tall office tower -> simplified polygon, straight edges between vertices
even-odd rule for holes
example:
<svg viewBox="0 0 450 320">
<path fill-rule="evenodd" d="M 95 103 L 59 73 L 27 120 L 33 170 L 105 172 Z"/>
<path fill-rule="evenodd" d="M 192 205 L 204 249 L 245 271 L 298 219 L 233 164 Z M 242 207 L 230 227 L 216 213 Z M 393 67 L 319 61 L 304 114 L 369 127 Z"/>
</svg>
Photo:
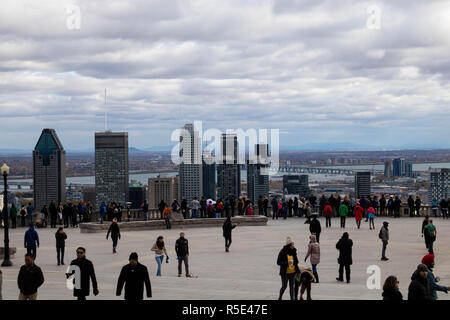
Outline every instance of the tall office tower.
<svg viewBox="0 0 450 320">
<path fill-rule="evenodd" d="M 148 200 L 149 208 L 157 208 L 161 200 L 170 205 L 174 199 L 180 199 L 179 188 L 179 176 L 174 177 L 164 177 L 148 178 Z"/>
<path fill-rule="evenodd" d="M 405 159 L 403 158 L 397 158 L 393 160 L 393 176 L 396 177 L 400 177 L 405 175 Z"/>
<path fill-rule="evenodd" d="M 202 147 L 201 138 L 198 131 L 194 127 L 192 124 L 186 124 L 182 129 L 180 136 L 180 163 L 179 167 L 180 185 L 180 194 L 181 198 L 185 197 L 188 203 L 195 197 L 200 198 L 203 193 L 202 187 L 203 183 L 202 174 Z"/>
<path fill-rule="evenodd" d="M 429 171 L 430 175 L 429 181 L 428 200 L 430 205 L 435 201 L 439 202 L 443 199 L 447 200 L 450 196 L 450 192 L 449 188 L 450 182 L 450 169 L 446 168 L 438 169 L 431 169 L 430 167 Z"/>
<path fill-rule="evenodd" d="M 413 168 L 413 164 L 410 162 L 405 162 L 405 176 L 408 177 L 413 178 L 414 176 Z"/>
<path fill-rule="evenodd" d="M 268 156 L 269 154 L 268 148 L 268 144 L 255 144 L 255 154 L 253 158 L 247 161 L 247 194 L 249 199 L 255 204 L 257 203 L 260 196 L 263 198 L 269 197 L 269 170 L 270 164 Z"/>
<path fill-rule="evenodd" d="M 298 194 L 301 197 L 308 197 L 310 194 L 309 183 L 309 179 L 308 175 L 283 175 L 283 194 L 296 195 Z"/>
<path fill-rule="evenodd" d="M 212 156 L 210 152 L 205 151 L 203 154 L 202 166 L 203 184 L 203 195 L 207 200 L 208 198 L 215 199 L 216 195 L 215 189 L 216 185 L 216 165 L 215 161 L 214 156 Z"/>
<path fill-rule="evenodd" d="M 217 179 L 218 183 L 217 188 L 217 198 L 224 199 L 232 196 L 236 199 L 240 198 L 241 187 L 239 157 L 239 148 L 236 134 L 222 134 L 221 139 L 221 158 L 219 161 L 217 168 Z"/>
<path fill-rule="evenodd" d="M 392 175 L 392 160 L 386 160 L 384 163 L 384 177 L 386 178 L 390 178 Z"/>
<path fill-rule="evenodd" d="M 356 197 L 358 198 L 363 197 L 361 196 L 367 197 L 371 195 L 371 175 L 370 171 L 356 171 L 355 174 L 355 185 L 354 183 L 355 193 Z"/>
<path fill-rule="evenodd" d="M 128 201 L 129 191 L 128 140 L 128 132 L 115 132 L 107 131 L 105 132 L 99 132 L 95 133 L 95 175 L 96 197 L 96 206 L 100 207 L 101 202 L 109 203 L 113 201 L 124 205 Z"/>
<path fill-rule="evenodd" d="M 55 201 L 56 205 L 60 202 L 65 202 L 66 196 L 66 153 L 54 129 L 43 129 L 40 137 L 33 152 L 33 177 L 34 199 L 34 206 L 39 212 L 44 205 L 49 205 L 51 201 Z"/>
</svg>

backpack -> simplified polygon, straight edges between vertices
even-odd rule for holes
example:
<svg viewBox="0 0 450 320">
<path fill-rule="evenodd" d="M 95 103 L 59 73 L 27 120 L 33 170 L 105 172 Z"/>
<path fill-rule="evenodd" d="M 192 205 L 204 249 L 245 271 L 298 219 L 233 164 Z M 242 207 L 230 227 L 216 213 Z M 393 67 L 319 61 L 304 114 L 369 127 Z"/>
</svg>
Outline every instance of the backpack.
<svg viewBox="0 0 450 320">
<path fill-rule="evenodd" d="M 436 230 L 434 227 L 434 229 L 430 231 L 429 229 L 428 233 L 429 237 L 434 238 L 436 237 Z"/>
<path fill-rule="evenodd" d="M 384 228 L 381 228 L 378 235 L 379 239 L 383 239 L 383 234 L 382 229 Z"/>
</svg>

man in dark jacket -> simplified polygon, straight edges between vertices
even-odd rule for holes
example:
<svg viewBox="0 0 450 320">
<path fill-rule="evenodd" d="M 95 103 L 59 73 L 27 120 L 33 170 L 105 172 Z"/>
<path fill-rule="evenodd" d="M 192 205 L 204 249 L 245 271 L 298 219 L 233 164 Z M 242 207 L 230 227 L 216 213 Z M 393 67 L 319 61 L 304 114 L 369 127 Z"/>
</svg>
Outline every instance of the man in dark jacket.
<svg viewBox="0 0 450 320">
<path fill-rule="evenodd" d="M 338 264 L 339 262 L 339 277 L 335 279 L 341 282 L 343 281 L 343 272 L 345 267 L 346 276 L 346 280 L 348 284 L 350 281 L 350 266 L 352 263 L 352 249 L 353 243 L 351 239 L 350 240 L 349 235 L 346 231 L 336 245 L 336 247 L 339 251 Z"/>
<path fill-rule="evenodd" d="M 86 296 L 89 296 L 90 292 L 90 280 L 92 280 L 93 292 L 96 297 L 99 293 L 93 264 L 90 260 L 86 259 L 85 254 L 86 249 L 79 247 L 76 251 L 77 255 L 77 259 L 76 259 L 71 262 L 71 266 L 78 266 L 80 274 L 75 276 L 80 276 L 80 288 L 74 287 L 74 296 L 78 298 L 78 300 L 86 300 Z M 68 277 L 72 274 L 67 274 Z"/>
<path fill-rule="evenodd" d="M 390 224 L 386 221 L 384 221 L 383 224 L 382 228 L 381 228 L 379 233 L 379 237 L 382 242 L 382 255 L 381 259 L 382 261 L 386 261 L 389 260 L 386 256 L 386 250 L 389 240 L 389 233 L 388 224 Z"/>
<path fill-rule="evenodd" d="M 40 286 L 44 283 L 44 279 L 43 274 L 41 270 L 38 266 L 34 264 L 34 258 L 32 254 L 28 253 L 25 256 L 25 264 L 20 269 L 19 274 L 17 279 L 18 287 L 20 291 L 18 300 L 36 300 L 37 296 L 37 291 Z"/>
<path fill-rule="evenodd" d="M 289 282 L 290 299 L 295 300 L 295 276 L 301 272 L 298 266 L 299 260 L 298 262 L 297 251 L 291 238 L 287 237 L 286 241 L 286 245 L 282 248 L 278 255 L 277 263 L 280 267 L 280 273 L 282 284 L 280 291 L 278 300 L 281 300 Z"/>
<path fill-rule="evenodd" d="M 439 277 L 435 277 L 433 273 L 433 269 L 435 265 L 434 258 L 434 254 L 429 254 L 424 256 L 422 260 L 422 264 L 424 264 L 427 266 L 428 270 L 427 278 L 429 283 L 431 299 L 433 300 L 437 300 L 438 299 L 437 295 L 437 291 L 446 292 L 444 293 L 448 294 L 448 290 L 450 290 L 450 287 L 446 286 L 442 286 L 437 283 L 440 281 Z"/>
<path fill-rule="evenodd" d="M 309 228 L 310 232 L 316 236 L 316 240 L 319 244 L 319 240 L 321 231 L 321 226 L 320 222 L 317 218 L 317 213 L 312 215 L 313 218 L 311 222 L 310 221 L 310 226 Z"/>
<path fill-rule="evenodd" d="M 37 231 L 35 230 L 33 225 L 30 225 L 29 229 L 25 232 L 24 239 L 24 246 L 27 250 L 27 254 L 28 253 L 33 255 L 33 259 L 36 259 L 37 251 L 36 246 L 38 249 L 40 244 L 39 241 L 39 237 Z"/>
<path fill-rule="evenodd" d="M 178 263 L 178 277 L 182 277 L 182 263 L 184 260 L 185 269 L 186 273 L 186 277 L 192 277 L 189 273 L 189 265 L 188 261 L 189 251 L 188 240 L 183 236 L 185 236 L 184 231 L 180 232 L 180 238 L 176 240 L 175 249 L 177 255 Z"/>
<path fill-rule="evenodd" d="M 52 228 L 56 228 L 56 225 L 58 214 L 55 202 L 53 201 L 51 201 L 49 208 L 50 217 L 51 227 Z"/>
<path fill-rule="evenodd" d="M 147 299 L 152 297 L 151 285 L 147 268 L 143 265 L 138 262 L 138 254 L 134 252 L 130 254 L 129 260 L 129 264 L 125 265 L 122 269 L 118 280 L 116 294 L 116 295 L 120 297 L 122 289 L 125 283 L 125 300 L 135 300 L 133 301 L 143 300 L 144 283 L 146 288 Z"/>
<path fill-rule="evenodd" d="M 413 274 L 411 278 L 411 282 L 408 288 L 408 300 L 421 300 L 419 301 L 427 300 L 431 300 L 430 288 L 429 283 L 427 278 L 428 276 L 428 267 L 424 264 L 419 264 L 416 271 Z"/>
<path fill-rule="evenodd" d="M 232 224 L 230 216 L 227 216 L 226 220 L 223 225 L 222 230 L 223 228 L 223 235 L 225 239 L 225 251 L 228 252 L 229 252 L 229 248 L 231 244 L 232 240 L 232 230 L 237 226 L 236 224 L 234 225 Z"/>
<path fill-rule="evenodd" d="M 276 198 L 277 197 L 274 197 L 271 202 L 272 208 L 272 220 L 276 218 L 277 220 L 278 218 L 278 202 Z"/>
</svg>

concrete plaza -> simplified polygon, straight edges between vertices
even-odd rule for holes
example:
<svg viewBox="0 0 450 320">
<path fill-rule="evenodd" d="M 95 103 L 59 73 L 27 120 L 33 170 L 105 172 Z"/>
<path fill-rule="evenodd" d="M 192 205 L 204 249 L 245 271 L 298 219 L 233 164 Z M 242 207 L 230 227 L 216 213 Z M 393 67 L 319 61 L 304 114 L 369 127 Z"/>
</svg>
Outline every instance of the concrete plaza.
<svg viewBox="0 0 450 320">
<path fill-rule="evenodd" d="M 133 251 L 138 252 L 140 262 L 149 268 L 154 299 L 276 299 L 281 285 L 276 259 L 279 251 L 284 244 L 286 236 L 292 236 L 298 250 L 299 259 L 302 264 L 310 265 L 303 262 L 309 237 L 308 225 L 304 225 L 305 218 L 290 218 L 286 220 L 269 220 L 268 226 L 238 226 L 233 233 L 233 242 L 229 253 L 225 253 L 221 227 L 184 229 L 190 244 L 190 272 L 199 278 L 177 278 L 177 263 L 174 247 L 180 229 L 123 232 L 116 255 L 112 255 L 111 240 L 106 241 L 105 234 L 81 234 L 78 229 L 67 229 L 65 266 L 56 266 L 55 229 L 38 229 L 41 242 L 37 255 L 36 263 L 44 272 L 45 282 L 39 290 L 38 299 L 73 299 L 72 292 L 66 288 L 65 273 L 66 267 L 75 256 L 75 247 L 84 246 L 87 250 L 86 257 L 94 262 L 100 293 L 96 298 L 92 295 L 87 299 L 124 299 L 114 295 L 120 268 L 128 262 L 128 256 Z M 336 243 L 344 231 L 339 226 L 339 220 L 334 217 L 331 229 L 324 229 L 324 219 L 320 218 L 323 230 L 321 237 L 321 262 L 318 266 L 320 284 L 313 284 L 312 299 L 381 299 L 381 290 L 369 290 L 366 285 L 368 275 L 366 271 L 369 265 L 380 265 L 382 283 L 387 276 L 395 275 L 399 278 L 401 291 L 406 299 L 411 274 L 426 252 L 423 239 L 420 235 L 422 219 L 403 217 L 399 219 L 376 218 L 376 229 L 371 231 L 367 223 L 362 222 L 361 230 L 357 229 L 353 218 L 348 218 L 346 230 L 354 241 L 353 254 L 352 279 L 350 284 L 340 283 L 335 280 L 338 271 Z M 436 263 L 435 274 L 441 277 L 441 285 L 450 285 L 450 221 L 435 218 L 434 221 L 438 231 L 435 245 Z M 23 247 L 24 228 L 10 230 L 11 245 L 18 248 L 11 268 L 3 268 L 3 299 L 17 299 L 18 294 L 17 281 L 18 270 L 23 263 L 23 256 L 26 251 Z M 156 277 L 156 262 L 151 247 L 159 234 L 164 236 L 170 259 L 168 264 L 164 263 L 161 277 Z M 383 220 L 390 221 L 390 242 L 387 250 L 388 262 L 380 261 L 381 251 L 381 242 L 378 238 L 378 232 Z M 438 293 L 440 299 L 450 299 L 445 293 Z M 282 298 L 289 299 L 288 290 Z"/>
</svg>

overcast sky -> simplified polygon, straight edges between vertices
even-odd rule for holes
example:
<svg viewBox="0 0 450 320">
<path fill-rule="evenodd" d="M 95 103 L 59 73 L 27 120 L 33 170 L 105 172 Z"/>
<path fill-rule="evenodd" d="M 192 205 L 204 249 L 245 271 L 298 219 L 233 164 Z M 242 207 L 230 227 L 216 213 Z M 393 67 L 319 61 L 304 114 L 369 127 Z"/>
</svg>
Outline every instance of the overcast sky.
<svg viewBox="0 0 450 320">
<path fill-rule="evenodd" d="M 203 129 L 280 128 L 280 144 L 285 146 L 331 143 L 352 143 L 372 146 L 449 145 L 450 124 L 450 1 L 421 0 L 378 1 L 258 0 L 110 0 L 106 1 L 28 0 L 2 0 L 0 11 L 0 148 L 32 149 L 43 127 L 55 128 L 66 150 L 93 148 L 94 132 L 104 130 L 104 88 L 107 94 L 109 128 L 115 131 L 129 131 L 129 146 L 140 148 L 174 144 L 170 140 L 171 132 L 185 123 L 203 119 Z M 78 5 L 81 14 L 79 30 L 75 13 L 71 4 Z"/>
</svg>

